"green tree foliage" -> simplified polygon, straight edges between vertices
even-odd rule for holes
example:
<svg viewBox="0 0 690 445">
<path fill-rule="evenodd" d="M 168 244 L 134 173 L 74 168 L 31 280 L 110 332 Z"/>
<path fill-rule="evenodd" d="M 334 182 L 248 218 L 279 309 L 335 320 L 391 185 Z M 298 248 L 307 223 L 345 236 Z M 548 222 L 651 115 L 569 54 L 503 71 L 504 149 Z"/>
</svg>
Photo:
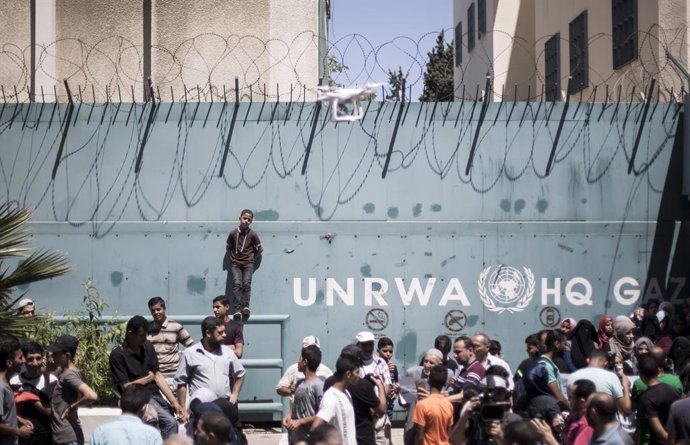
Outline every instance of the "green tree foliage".
<svg viewBox="0 0 690 445">
<path fill-rule="evenodd" d="M 391 101 L 401 101 L 404 93 L 403 90 L 403 84 L 406 80 L 406 77 L 403 73 L 400 66 L 397 71 L 388 70 L 388 78 L 389 90 L 387 95 L 386 93 L 385 99 Z"/>
<path fill-rule="evenodd" d="M 27 224 L 32 215 L 31 211 L 13 204 L 8 203 L 0 205 L 0 334 L 22 335 L 43 323 L 43 319 L 39 317 L 20 317 L 16 315 L 15 303 L 24 297 L 25 293 L 18 296 L 13 295 L 17 287 L 43 280 L 60 276 L 71 271 L 67 259 L 62 254 L 45 250 L 34 252 L 28 246 L 31 236 L 27 229 Z"/>
<path fill-rule="evenodd" d="M 84 283 L 85 294 L 82 300 L 81 310 L 70 312 L 61 320 L 57 320 L 51 313 L 44 317 L 44 322 L 27 336 L 33 340 L 44 346 L 49 344 L 56 340 L 60 335 L 66 334 L 75 335 L 80 341 L 75 360 L 84 380 L 99 396 L 98 404 L 106 406 L 117 406 L 117 397 L 109 366 L 109 353 L 114 347 L 123 342 L 125 331 L 125 324 L 101 319 L 104 311 L 108 305 L 93 285 L 91 279 L 87 279 Z"/>
<path fill-rule="evenodd" d="M 454 97 L 453 78 L 453 44 L 446 44 L 444 36 L 444 32 L 441 31 L 431 52 L 428 53 L 428 59 L 423 80 L 423 92 L 419 99 L 421 101 L 453 101 Z"/>
</svg>

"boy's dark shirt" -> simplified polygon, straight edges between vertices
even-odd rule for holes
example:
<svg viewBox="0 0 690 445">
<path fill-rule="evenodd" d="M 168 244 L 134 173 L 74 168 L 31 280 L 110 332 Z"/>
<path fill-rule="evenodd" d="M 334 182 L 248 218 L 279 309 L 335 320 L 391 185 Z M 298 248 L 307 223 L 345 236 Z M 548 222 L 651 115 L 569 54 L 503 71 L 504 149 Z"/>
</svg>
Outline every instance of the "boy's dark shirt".
<svg viewBox="0 0 690 445">
<path fill-rule="evenodd" d="M 225 332 L 225 337 L 222 343 L 228 346 L 233 346 L 238 343 L 244 344 L 243 329 L 243 325 L 235 321 L 230 317 L 228 322 L 224 322 Z"/>
<path fill-rule="evenodd" d="M 109 361 L 111 373 L 114 381 L 117 386 L 118 391 L 123 391 L 123 384 L 139 379 L 148 375 L 149 371 L 156 373 L 159 371 L 159 363 L 153 346 L 149 341 L 145 341 L 141 347 L 139 352 L 135 353 L 125 343 L 125 346 L 119 346 L 112 351 L 110 355 Z M 158 385 L 153 381 L 145 385 L 152 395 L 158 391 Z"/>
<path fill-rule="evenodd" d="M 667 422 L 671 404 L 679 398 L 674 388 L 669 385 L 663 383 L 659 383 L 648 388 L 640 397 L 640 402 L 644 408 L 645 420 L 648 422 L 651 417 L 658 417 L 661 425 L 665 427 Z M 661 440 L 650 427 L 650 445 L 663 445 L 665 442 Z"/>
<path fill-rule="evenodd" d="M 357 383 L 348 387 L 347 390 L 351 395 L 355 417 L 356 429 L 356 437 L 358 445 L 375 445 L 375 440 L 374 423 L 371 409 L 379 405 L 379 400 L 375 392 L 375 385 L 365 378 L 360 378 Z M 338 380 L 335 374 L 326 379 L 323 390 L 324 392 Z"/>
<path fill-rule="evenodd" d="M 247 266 L 254 263 L 257 246 L 261 244 L 258 234 L 250 228 L 240 232 L 239 228 L 234 228 L 229 234 L 226 242 L 230 256 L 231 263 L 240 266 Z"/>
<path fill-rule="evenodd" d="M 525 374 L 527 370 L 533 366 L 536 362 L 536 360 L 529 357 L 528 357 L 521 362 L 516 371 L 514 377 L 514 381 L 516 381 L 524 377 Z"/>
</svg>

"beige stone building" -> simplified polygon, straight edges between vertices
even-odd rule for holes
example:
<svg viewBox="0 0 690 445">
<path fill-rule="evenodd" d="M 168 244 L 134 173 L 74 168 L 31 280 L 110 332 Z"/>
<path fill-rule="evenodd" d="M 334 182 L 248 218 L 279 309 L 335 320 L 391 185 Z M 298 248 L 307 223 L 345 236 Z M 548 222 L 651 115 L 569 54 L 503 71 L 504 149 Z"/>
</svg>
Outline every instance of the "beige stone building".
<svg viewBox="0 0 690 445">
<path fill-rule="evenodd" d="M 234 100 L 234 83 L 237 76 L 243 98 L 247 98 L 275 100 L 279 91 L 281 100 L 289 100 L 291 92 L 295 100 L 303 98 L 304 88 L 312 92 L 323 72 L 322 60 L 327 48 L 327 35 L 330 0 L 3 0 L 0 4 L 0 67 L 0 82 L 8 99 L 13 101 L 16 89 L 21 102 L 35 94 L 37 100 L 54 100 L 55 92 L 61 102 L 66 98 L 63 80 L 67 78 L 73 95 L 86 101 L 121 100 L 142 100 L 145 96 L 145 79 L 151 77 L 156 94 L 164 100 L 198 100 L 223 99 L 223 85 L 229 100 Z"/>
<path fill-rule="evenodd" d="M 454 0 L 454 13 L 456 52 L 454 75 L 456 98 L 474 98 L 477 84 L 483 92 L 488 72 L 492 82 L 491 100 L 513 100 L 517 89 L 517 100 L 533 99 L 563 100 L 569 90 L 572 100 L 594 100 L 596 91 L 596 101 L 604 101 L 608 89 L 608 100 L 640 101 L 644 98 L 652 77 L 658 81 L 653 95 L 663 101 L 678 100 L 684 84 L 687 91 L 687 79 L 670 63 L 667 52 L 683 65 L 688 67 L 688 23 L 690 19 L 690 0 Z"/>
</svg>

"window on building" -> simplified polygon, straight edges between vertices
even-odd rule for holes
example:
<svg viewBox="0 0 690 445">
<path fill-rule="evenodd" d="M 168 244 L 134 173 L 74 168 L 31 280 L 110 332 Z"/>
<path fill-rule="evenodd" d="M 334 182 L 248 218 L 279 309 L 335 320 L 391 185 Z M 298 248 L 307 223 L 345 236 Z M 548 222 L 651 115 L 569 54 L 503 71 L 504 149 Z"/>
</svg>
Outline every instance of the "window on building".
<svg viewBox="0 0 690 445">
<path fill-rule="evenodd" d="M 587 19 L 587 12 L 586 10 L 569 23 L 569 50 L 570 72 L 569 90 L 567 94 L 572 94 L 581 90 L 588 86 L 588 54 Z"/>
<path fill-rule="evenodd" d="M 473 2 L 468 9 L 467 13 L 468 31 L 468 42 L 467 44 L 468 48 L 468 52 L 470 52 L 474 49 L 475 45 L 475 35 L 476 31 L 475 18 L 475 5 Z"/>
<path fill-rule="evenodd" d="M 559 100 L 560 94 L 560 38 L 560 33 L 557 33 L 547 40 L 545 44 L 545 92 L 547 101 L 555 101 Z"/>
<path fill-rule="evenodd" d="M 486 7 L 486 0 L 478 0 L 478 35 L 481 40 L 482 34 L 486 34 L 487 30 Z"/>
<path fill-rule="evenodd" d="M 462 22 L 459 22 L 455 28 L 455 66 L 458 66 L 462 64 L 462 46 L 463 42 L 462 27 Z"/>
<path fill-rule="evenodd" d="M 612 34 L 613 56 L 613 68 L 618 69 L 629 62 L 638 58 L 638 43 L 637 0 L 612 0 Z"/>
</svg>

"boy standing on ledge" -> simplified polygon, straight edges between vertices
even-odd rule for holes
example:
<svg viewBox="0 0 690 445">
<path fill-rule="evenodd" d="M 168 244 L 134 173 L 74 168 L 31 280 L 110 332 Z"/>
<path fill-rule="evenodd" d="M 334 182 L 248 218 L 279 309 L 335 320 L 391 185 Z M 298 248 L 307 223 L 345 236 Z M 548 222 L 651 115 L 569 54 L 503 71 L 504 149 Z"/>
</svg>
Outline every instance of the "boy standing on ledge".
<svg viewBox="0 0 690 445">
<path fill-rule="evenodd" d="M 238 227 L 231 231 L 227 239 L 226 249 L 230 259 L 230 270 L 233 281 L 233 294 L 232 309 L 234 313 L 233 318 L 248 318 L 251 312 L 249 307 L 250 301 L 252 276 L 255 269 L 255 262 L 257 263 L 263 251 L 263 247 L 257 233 L 249 228 L 253 220 L 253 211 L 244 208 L 241 212 Z"/>
</svg>

